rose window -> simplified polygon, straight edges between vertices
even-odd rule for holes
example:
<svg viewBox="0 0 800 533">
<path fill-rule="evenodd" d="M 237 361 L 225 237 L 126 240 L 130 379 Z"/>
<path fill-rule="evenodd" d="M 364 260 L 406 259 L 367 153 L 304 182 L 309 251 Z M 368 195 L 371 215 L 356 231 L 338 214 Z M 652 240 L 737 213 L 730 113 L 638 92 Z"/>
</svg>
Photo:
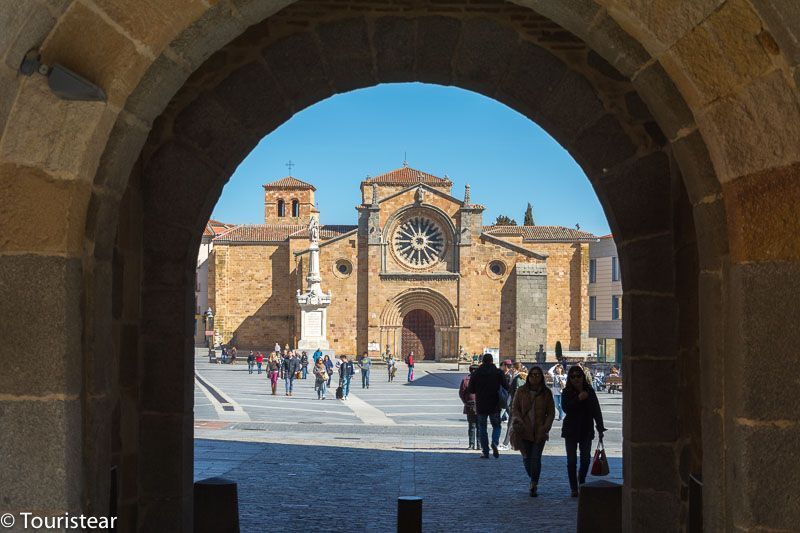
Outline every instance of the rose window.
<svg viewBox="0 0 800 533">
<path fill-rule="evenodd" d="M 402 260 L 411 266 L 420 267 L 430 266 L 441 260 L 445 245 L 444 233 L 436 223 L 429 219 L 422 217 L 412 217 L 399 225 L 394 234 L 393 244 L 396 255 Z"/>
</svg>

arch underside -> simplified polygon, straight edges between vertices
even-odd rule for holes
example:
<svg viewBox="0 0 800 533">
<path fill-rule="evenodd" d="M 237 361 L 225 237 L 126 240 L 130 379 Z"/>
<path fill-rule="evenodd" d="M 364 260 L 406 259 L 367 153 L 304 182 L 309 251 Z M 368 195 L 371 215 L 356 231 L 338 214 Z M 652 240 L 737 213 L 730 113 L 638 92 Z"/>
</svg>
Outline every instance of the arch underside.
<svg viewBox="0 0 800 533">
<path fill-rule="evenodd" d="M 762 450 L 781 456 L 774 443 L 797 438 L 797 408 L 776 391 L 747 386 L 747 377 L 764 370 L 759 357 L 768 352 L 774 364 L 793 364 L 800 333 L 784 323 L 800 299 L 796 205 L 798 197 L 798 19 L 789 3 L 746 1 L 653 3 L 529 0 L 514 2 L 373 2 L 361 4 L 233 0 L 166 9 L 146 25 L 107 2 L 30 3 L 10 17 L 0 79 L 0 179 L 7 183 L 6 213 L 0 290 L 26 286 L 6 319 L 8 353 L 23 352 L 41 339 L 54 364 L 47 381 L 14 369 L 2 383 L 3 409 L 66 430 L 37 437 L 42 446 L 30 449 L 26 423 L 8 434 L 10 450 L 27 450 L 18 467 L 0 470 L 3 487 L 25 487 L 31 479 L 47 488 L 46 495 L 10 490 L 9 509 L 66 509 L 98 515 L 108 509 L 109 465 L 118 465 L 123 478 L 118 507 L 124 530 L 192 530 L 192 442 L 191 287 L 201 230 L 233 169 L 261 138 L 303 108 L 336 93 L 386 82 L 417 81 L 459 86 L 502 101 L 542 126 L 574 156 L 594 185 L 617 241 L 624 285 L 624 371 L 631 385 L 624 396 L 625 476 L 623 518 L 626 530 L 676 530 L 687 523 L 687 474 L 702 463 L 705 529 L 793 529 L 800 514 L 797 502 L 774 506 L 774 479 L 782 479 L 785 494 L 800 493 L 800 477 L 790 461 L 761 462 Z M 46 90 L 44 78 L 15 75 L 23 54 L 39 41 L 46 64 L 62 63 L 100 84 L 109 96 L 110 105 L 59 102 Z"/>
</svg>

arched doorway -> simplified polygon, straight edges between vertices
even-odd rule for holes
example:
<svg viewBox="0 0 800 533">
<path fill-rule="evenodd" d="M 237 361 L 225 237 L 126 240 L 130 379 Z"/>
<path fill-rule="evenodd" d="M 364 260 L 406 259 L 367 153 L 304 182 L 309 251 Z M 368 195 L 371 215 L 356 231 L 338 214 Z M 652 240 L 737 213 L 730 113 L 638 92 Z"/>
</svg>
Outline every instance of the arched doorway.
<svg viewBox="0 0 800 533">
<path fill-rule="evenodd" d="M 435 336 L 434 319 L 428 312 L 422 309 L 414 309 L 406 314 L 403 319 L 402 333 L 401 338 L 401 348 L 404 355 L 413 351 L 418 360 L 435 360 Z"/>
</svg>

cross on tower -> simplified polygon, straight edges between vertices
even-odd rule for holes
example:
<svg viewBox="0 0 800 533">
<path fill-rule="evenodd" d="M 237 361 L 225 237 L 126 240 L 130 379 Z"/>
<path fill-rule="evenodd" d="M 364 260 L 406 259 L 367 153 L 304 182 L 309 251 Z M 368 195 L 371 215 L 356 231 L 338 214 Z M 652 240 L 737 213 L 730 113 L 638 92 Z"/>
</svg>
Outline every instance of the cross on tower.
<svg viewBox="0 0 800 533">
<path fill-rule="evenodd" d="M 289 169 L 289 174 L 291 177 L 292 172 L 292 168 L 296 165 L 290 160 L 286 163 L 285 167 L 286 165 Z"/>
</svg>

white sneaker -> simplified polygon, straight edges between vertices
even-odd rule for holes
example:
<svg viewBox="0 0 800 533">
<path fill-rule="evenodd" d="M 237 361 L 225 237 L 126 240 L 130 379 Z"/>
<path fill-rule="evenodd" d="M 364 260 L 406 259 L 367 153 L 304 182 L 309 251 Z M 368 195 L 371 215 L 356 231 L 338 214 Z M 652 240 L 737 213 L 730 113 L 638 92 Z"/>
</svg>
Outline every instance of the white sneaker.
<svg viewBox="0 0 800 533">
<path fill-rule="evenodd" d="M 511 446 L 502 444 L 498 446 L 498 449 L 501 450 L 505 451 L 510 450 L 510 447 Z"/>
</svg>

